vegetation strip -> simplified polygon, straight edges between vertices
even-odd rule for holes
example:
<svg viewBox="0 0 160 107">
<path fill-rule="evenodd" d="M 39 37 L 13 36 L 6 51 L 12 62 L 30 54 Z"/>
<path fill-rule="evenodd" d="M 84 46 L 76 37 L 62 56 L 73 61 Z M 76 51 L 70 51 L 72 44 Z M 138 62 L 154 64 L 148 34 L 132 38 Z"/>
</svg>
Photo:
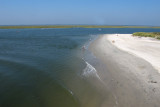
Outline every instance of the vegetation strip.
<svg viewBox="0 0 160 107">
<path fill-rule="evenodd" d="M 147 37 L 152 37 L 160 40 L 160 32 L 136 32 L 132 34 L 134 35 L 133 36 Z"/>
<path fill-rule="evenodd" d="M 160 27 L 156 27 L 144 26 L 109 26 L 95 25 L 36 25 L 30 26 L 32 25 L 25 25 L 27 26 L 23 25 L 25 26 L 0 26 L 0 29 L 18 29 L 33 28 L 160 28 Z"/>
</svg>

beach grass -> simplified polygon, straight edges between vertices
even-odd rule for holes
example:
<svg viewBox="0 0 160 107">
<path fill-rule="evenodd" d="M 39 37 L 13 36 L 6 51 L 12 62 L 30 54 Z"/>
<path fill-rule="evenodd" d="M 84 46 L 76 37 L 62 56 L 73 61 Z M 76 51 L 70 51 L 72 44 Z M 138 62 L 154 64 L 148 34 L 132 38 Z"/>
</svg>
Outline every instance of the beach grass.
<svg viewBox="0 0 160 107">
<path fill-rule="evenodd" d="M 160 40 L 160 32 L 137 32 L 133 33 L 133 36 L 137 36 L 146 37 L 152 37 Z"/>
<path fill-rule="evenodd" d="M 0 26 L 0 29 L 18 29 L 33 28 L 160 28 L 160 27 L 156 27 L 144 26 L 113 26 L 99 25 L 22 25 L 24 26 L 20 25 L 15 25 L 17 26 Z"/>
</svg>

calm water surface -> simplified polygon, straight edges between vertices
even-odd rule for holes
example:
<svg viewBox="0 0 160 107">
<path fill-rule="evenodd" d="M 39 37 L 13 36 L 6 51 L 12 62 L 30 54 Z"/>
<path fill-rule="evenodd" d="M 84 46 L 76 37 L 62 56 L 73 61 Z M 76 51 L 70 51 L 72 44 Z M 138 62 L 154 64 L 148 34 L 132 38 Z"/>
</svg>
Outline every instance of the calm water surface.
<svg viewBox="0 0 160 107">
<path fill-rule="evenodd" d="M 90 63 L 93 65 L 97 63 L 88 50 L 87 54 L 80 48 L 85 45 L 87 46 L 91 40 L 95 39 L 98 35 L 103 34 L 121 33 L 146 32 L 160 32 L 160 29 L 140 29 L 126 28 L 124 29 L 118 28 L 90 29 L 80 28 L 71 28 L 67 29 L 0 29 L 0 107 L 100 107 L 100 102 L 103 98 L 99 91 L 94 88 L 94 84 L 91 84 L 89 79 L 89 73 L 93 71 L 94 72 Z"/>
</svg>

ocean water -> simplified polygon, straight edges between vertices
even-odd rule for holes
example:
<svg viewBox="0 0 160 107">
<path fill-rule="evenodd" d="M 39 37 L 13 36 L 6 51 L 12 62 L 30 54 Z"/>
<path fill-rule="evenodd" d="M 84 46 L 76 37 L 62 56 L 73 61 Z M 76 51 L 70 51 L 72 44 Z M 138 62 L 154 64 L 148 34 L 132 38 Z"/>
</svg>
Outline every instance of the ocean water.
<svg viewBox="0 0 160 107">
<path fill-rule="evenodd" d="M 107 34 L 120 33 L 124 34 L 136 32 L 160 32 L 160 29 L 146 29 L 124 28 L 105 28 L 101 29 L 93 28 L 67 28 L 65 29 L 0 29 L 0 107 L 100 107 L 101 102 L 106 95 L 102 93 L 100 89 L 96 88 L 95 84 L 101 83 L 101 81 L 94 66 L 97 66 L 99 63 L 95 56 L 91 53 L 88 49 L 89 44 L 101 34 Z M 85 46 L 85 49 L 82 47 Z"/>
</svg>

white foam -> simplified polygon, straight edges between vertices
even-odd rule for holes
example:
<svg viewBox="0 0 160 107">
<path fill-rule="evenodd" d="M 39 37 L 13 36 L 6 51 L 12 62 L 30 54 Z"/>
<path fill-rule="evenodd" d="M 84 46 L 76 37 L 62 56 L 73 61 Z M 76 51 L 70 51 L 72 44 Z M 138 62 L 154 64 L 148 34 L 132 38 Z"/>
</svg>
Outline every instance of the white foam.
<svg viewBox="0 0 160 107">
<path fill-rule="evenodd" d="M 71 95 L 74 95 L 72 91 L 70 89 L 69 91 Z"/>
<path fill-rule="evenodd" d="M 94 76 L 101 80 L 98 74 L 97 73 L 96 69 L 90 64 L 89 63 L 85 61 L 86 65 L 85 69 L 83 70 L 83 74 L 81 74 L 87 77 L 92 76 Z"/>
</svg>

